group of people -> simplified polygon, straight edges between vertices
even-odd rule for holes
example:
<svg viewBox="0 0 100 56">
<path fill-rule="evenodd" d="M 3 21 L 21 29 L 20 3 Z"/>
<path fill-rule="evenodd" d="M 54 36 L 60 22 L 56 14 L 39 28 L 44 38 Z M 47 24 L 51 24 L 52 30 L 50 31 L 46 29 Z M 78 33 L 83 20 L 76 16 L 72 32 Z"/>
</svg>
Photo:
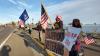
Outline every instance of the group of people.
<svg viewBox="0 0 100 56">
<path fill-rule="evenodd" d="M 67 50 L 68 49 L 64 48 L 64 56 L 79 56 L 79 53 L 81 49 L 81 45 L 80 36 L 76 38 L 78 39 L 76 40 L 74 45 L 72 46 L 71 51 L 67 51 Z M 56 18 L 56 22 L 54 24 L 54 28 L 55 30 L 59 30 L 63 29 L 63 21 L 61 20 L 61 16 L 57 16 Z M 79 19 L 73 19 L 71 26 L 72 27 L 78 28 L 82 28 L 81 24 Z M 66 53 L 67 52 L 67 55 Z"/>
<path fill-rule="evenodd" d="M 71 51 L 68 52 L 70 53 L 65 54 L 67 51 L 67 49 L 64 49 L 64 56 L 78 56 L 78 51 L 79 53 L 81 44 L 79 38 L 81 37 L 78 37 L 77 40 L 76 40 L 74 45 L 72 46 Z M 56 22 L 52 25 L 54 26 L 53 29 L 58 30 L 62 30 L 63 28 L 63 21 L 61 19 L 63 18 L 60 16 L 58 16 L 55 18 Z M 79 19 L 73 19 L 71 26 L 72 27 L 78 28 L 82 28 L 81 24 Z M 41 31 L 42 27 L 40 23 L 37 25 L 37 26 L 36 30 Z M 31 34 L 31 29 L 29 27 L 29 34 Z"/>
<path fill-rule="evenodd" d="M 80 52 L 81 43 L 79 39 L 81 38 L 79 37 L 77 37 L 77 40 L 76 40 L 74 45 L 72 47 L 70 52 L 69 50 L 69 53 L 63 55 L 66 56 L 78 56 L 79 50 Z M 63 28 L 63 21 L 61 19 L 63 18 L 60 16 L 58 16 L 55 18 L 56 22 L 54 23 L 52 28 L 56 30 L 62 30 Z M 79 19 L 73 19 L 71 26 L 72 27 L 78 28 L 82 28 L 81 24 Z M 40 32 L 40 29 L 42 29 L 41 25 L 39 24 L 38 24 L 37 28 Z M 67 51 L 67 49 L 64 49 L 64 53 L 68 52 Z"/>
</svg>

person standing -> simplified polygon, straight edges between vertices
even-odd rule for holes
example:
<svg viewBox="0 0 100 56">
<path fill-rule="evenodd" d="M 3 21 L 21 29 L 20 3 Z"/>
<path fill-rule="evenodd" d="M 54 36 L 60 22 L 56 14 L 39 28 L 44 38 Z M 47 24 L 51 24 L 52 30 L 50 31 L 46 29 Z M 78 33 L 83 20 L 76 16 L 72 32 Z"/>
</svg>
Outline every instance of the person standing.
<svg viewBox="0 0 100 56">
<path fill-rule="evenodd" d="M 32 31 L 30 27 L 29 28 L 28 30 L 30 35 L 32 34 Z"/>
<path fill-rule="evenodd" d="M 54 26 L 55 30 L 59 30 L 63 29 L 63 21 L 60 19 L 63 17 L 59 16 L 56 16 L 56 23 L 55 21 Z"/>
<path fill-rule="evenodd" d="M 41 42 L 41 33 L 42 27 L 40 22 L 39 20 L 37 27 L 37 28 L 39 35 L 39 39 Z"/>
<path fill-rule="evenodd" d="M 67 51 L 66 47 L 64 50 L 64 56 L 80 56 L 78 54 L 80 50 L 80 45 L 81 47 L 80 42 L 80 38 L 79 35 L 75 41 L 75 43 L 72 47 L 70 51 Z M 82 27 L 79 19 L 73 19 L 73 21 L 71 25 L 71 27 L 78 28 L 80 28 L 81 30 Z M 66 53 L 67 53 L 67 54 L 66 55 Z"/>
</svg>

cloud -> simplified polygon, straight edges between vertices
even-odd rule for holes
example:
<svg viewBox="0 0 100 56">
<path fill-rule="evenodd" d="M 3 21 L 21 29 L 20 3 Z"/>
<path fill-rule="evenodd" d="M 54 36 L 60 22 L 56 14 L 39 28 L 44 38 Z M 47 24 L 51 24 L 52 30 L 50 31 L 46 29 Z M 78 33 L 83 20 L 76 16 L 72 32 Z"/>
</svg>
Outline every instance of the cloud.
<svg viewBox="0 0 100 56">
<path fill-rule="evenodd" d="M 15 5 L 16 5 L 17 9 L 25 9 L 26 8 L 31 9 L 32 7 L 32 5 L 27 4 L 25 1 L 19 0 L 14 1 L 16 0 L 8 0 L 9 2 Z"/>
<path fill-rule="evenodd" d="M 95 22 L 100 24 L 99 21 L 100 21 L 99 17 L 100 19 L 100 10 L 99 12 L 100 8 L 99 5 L 100 5 L 99 1 L 100 3 L 100 0 L 72 0 L 70 1 L 65 1 L 61 3 L 49 6 L 47 6 L 48 13 L 51 18 L 52 18 L 53 22 L 56 15 L 61 15 L 63 18 L 64 23 L 67 24 L 71 22 L 74 18 L 79 18 L 80 19 L 82 23 L 87 24 L 85 23 L 90 23 L 90 24 Z"/>
<path fill-rule="evenodd" d="M 19 5 L 19 6 L 23 6 L 23 7 L 31 9 L 32 7 L 33 6 L 21 1 L 17 1 Z"/>
<path fill-rule="evenodd" d="M 16 5 L 17 3 L 13 0 L 8 0 L 9 2 Z"/>
</svg>

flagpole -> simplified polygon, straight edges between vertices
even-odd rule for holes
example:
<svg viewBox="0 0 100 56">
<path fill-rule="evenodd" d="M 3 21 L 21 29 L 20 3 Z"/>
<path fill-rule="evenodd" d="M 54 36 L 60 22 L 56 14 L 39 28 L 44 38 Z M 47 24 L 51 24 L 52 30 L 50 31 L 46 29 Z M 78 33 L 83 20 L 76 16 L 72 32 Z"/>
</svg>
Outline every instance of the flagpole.
<svg viewBox="0 0 100 56">
<path fill-rule="evenodd" d="M 52 25 L 53 29 L 55 28 L 48 14 L 47 15 L 47 10 L 45 8 L 43 4 L 43 0 L 41 0 L 41 4 L 42 4 L 44 8 L 49 20 Z"/>
</svg>

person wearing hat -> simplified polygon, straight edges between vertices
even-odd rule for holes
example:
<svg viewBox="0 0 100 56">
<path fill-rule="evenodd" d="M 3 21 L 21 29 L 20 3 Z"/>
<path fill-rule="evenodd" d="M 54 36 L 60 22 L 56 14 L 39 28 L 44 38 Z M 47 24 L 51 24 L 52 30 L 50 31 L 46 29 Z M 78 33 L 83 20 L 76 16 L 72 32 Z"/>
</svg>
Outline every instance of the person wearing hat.
<svg viewBox="0 0 100 56">
<path fill-rule="evenodd" d="M 81 50 L 81 45 L 82 47 L 81 42 L 81 36 L 80 38 L 81 34 L 80 36 L 81 33 L 81 31 L 79 35 L 75 41 L 75 43 L 72 47 L 70 51 L 67 50 L 67 48 L 64 48 L 64 56 L 79 56 L 79 54 Z M 82 27 L 79 19 L 73 19 L 71 26 L 71 27 L 80 28 L 81 30 Z M 83 54 L 82 53 L 82 55 L 83 55 Z"/>
<path fill-rule="evenodd" d="M 57 21 L 54 23 L 54 28 L 57 30 L 63 29 L 63 21 L 61 19 L 62 17 L 61 16 L 57 16 L 55 20 Z"/>
</svg>

